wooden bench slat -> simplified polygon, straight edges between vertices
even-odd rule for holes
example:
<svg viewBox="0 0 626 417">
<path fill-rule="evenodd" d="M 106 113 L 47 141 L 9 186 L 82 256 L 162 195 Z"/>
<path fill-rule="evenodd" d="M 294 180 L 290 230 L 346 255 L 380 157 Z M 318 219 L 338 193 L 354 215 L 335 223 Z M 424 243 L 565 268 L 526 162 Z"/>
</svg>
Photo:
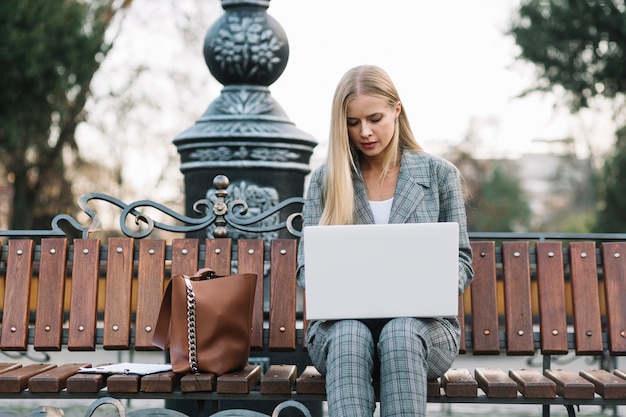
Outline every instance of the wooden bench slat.
<svg viewBox="0 0 626 417">
<path fill-rule="evenodd" d="M 211 392 L 215 390 L 217 377 L 214 373 L 190 373 L 183 376 L 180 381 L 180 387 L 182 392 Z"/>
<path fill-rule="evenodd" d="M 474 354 L 496 354 L 500 353 L 500 347 L 497 300 L 496 265 L 495 242 L 491 241 L 487 242 L 473 241 L 471 245 L 473 250 L 473 257 L 474 279 L 470 289 L 473 350 Z"/>
<path fill-rule="evenodd" d="M 192 275 L 198 270 L 199 240 L 191 238 L 185 238 L 183 239 L 173 239 L 171 245 L 172 250 L 171 273 L 172 276 L 179 274 Z"/>
<path fill-rule="evenodd" d="M 65 388 L 67 384 L 67 379 L 73 375 L 82 367 L 91 366 L 87 363 L 71 363 L 60 365 L 54 368 L 31 377 L 28 381 L 28 388 L 30 392 L 37 393 L 50 393 L 59 392 Z"/>
<path fill-rule="evenodd" d="M 271 275 L 270 288 L 270 310 L 269 349 L 283 351 L 296 350 L 296 333 L 295 329 L 296 317 L 296 241 L 292 239 L 273 239 L 271 243 L 271 262 L 270 271 Z"/>
<path fill-rule="evenodd" d="M 568 350 L 567 323 L 565 296 L 565 289 L 562 242 L 536 242 L 537 283 L 538 287 L 538 297 L 540 317 L 540 334 L 541 350 L 544 355 L 566 354 Z"/>
<path fill-rule="evenodd" d="M 581 376 L 595 385 L 595 392 L 605 399 L 622 399 L 626 398 L 626 379 L 620 378 L 620 377 L 605 370 L 584 370 L 579 372 Z"/>
<path fill-rule="evenodd" d="M 34 248 L 34 241 L 25 239 L 15 239 L 9 241 L 8 246 L 4 300 L 0 341 L 0 350 L 26 350 L 28 343 L 29 311 L 30 307 L 30 295 L 33 269 L 32 265 Z"/>
<path fill-rule="evenodd" d="M 106 382 L 108 375 L 102 374 L 97 374 L 77 373 L 66 380 L 66 389 L 68 393 L 96 393 L 106 386 Z"/>
<path fill-rule="evenodd" d="M 260 392 L 263 394 L 281 394 L 285 395 L 291 393 L 295 384 L 297 375 L 297 365 L 271 365 L 267 371 L 263 376 L 260 383 Z"/>
<path fill-rule="evenodd" d="M 537 369 L 511 369 L 509 372 L 509 376 L 517 383 L 519 392 L 526 398 L 543 399 L 556 398 L 556 383 L 540 373 Z"/>
<path fill-rule="evenodd" d="M 232 272 L 232 266 L 231 262 L 232 256 L 232 248 L 233 244 L 232 239 L 225 238 L 225 239 L 207 239 L 205 241 L 205 267 L 213 269 L 218 275 L 230 275 Z"/>
<path fill-rule="evenodd" d="M 56 365 L 50 364 L 32 364 L 14 369 L 0 374 L 0 393 L 19 393 L 26 389 L 30 378 L 36 375 L 50 370 L 56 367 Z"/>
<path fill-rule="evenodd" d="M 217 392 L 219 393 L 242 394 L 249 393 L 253 386 L 257 385 L 261 378 L 261 366 L 249 364 L 241 370 L 237 372 L 228 373 L 220 376 L 217 379 Z"/>
<path fill-rule="evenodd" d="M 622 355 L 626 354 L 626 303 L 623 301 L 626 300 L 626 242 L 603 242 L 601 245 L 601 253 L 603 270 L 604 286 L 604 290 L 607 312 L 607 329 L 608 347 L 610 355 Z"/>
<path fill-rule="evenodd" d="M 153 332 L 157 321 L 160 305 L 160 301 L 163 294 L 165 278 L 165 240 L 159 239 L 144 239 L 139 242 L 139 252 L 137 278 L 137 308 L 135 322 L 135 349 L 140 350 L 152 350 L 157 349 L 152 343 Z"/>
<path fill-rule="evenodd" d="M 466 353 L 467 348 L 467 344 L 465 334 L 466 334 L 465 315 L 465 306 L 464 295 L 460 295 L 458 298 L 458 317 L 460 328 L 460 335 L 461 335 L 459 343 L 459 353 L 462 354 Z"/>
<path fill-rule="evenodd" d="M 135 393 L 139 392 L 140 388 L 141 380 L 141 376 L 133 374 L 113 374 L 108 377 L 106 381 L 107 391 L 111 393 Z"/>
<path fill-rule="evenodd" d="M 64 307 L 66 276 L 66 269 L 68 250 L 68 239 L 46 238 L 41 240 L 41 249 L 39 270 L 37 305 L 37 314 L 35 320 L 34 350 L 59 351 L 62 347 L 62 342 L 64 315 Z"/>
<path fill-rule="evenodd" d="M 326 395 L 326 388 L 325 377 L 313 366 L 309 365 L 296 380 L 296 392 L 300 394 L 309 394 Z"/>
<path fill-rule="evenodd" d="M 602 333 L 598 283 L 595 242 L 571 242 L 569 246 L 572 290 L 575 339 L 575 349 L 577 354 L 600 354 L 603 348 L 602 343 Z"/>
<path fill-rule="evenodd" d="M 141 390 L 145 392 L 156 392 L 167 393 L 176 390 L 179 386 L 182 375 L 171 371 L 166 372 L 162 372 L 146 375 L 141 378 Z"/>
<path fill-rule="evenodd" d="M 129 349 L 130 345 L 132 286 L 134 254 L 134 238 L 109 238 L 108 245 L 106 280 L 106 297 L 115 300 L 116 309 L 104 309 L 104 330 L 103 349 Z"/>
<path fill-rule="evenodd" d="M 427 382 L 427 397 L 440 397 L 441 395 L 441 384 L 439 380 L 440 379 L 428 379 Z"/>
<path fill-rule="evenodd" d="M 451 398 L 466 397 L 477 397 L 477 392 L 478 384 L 474 376 L 470 373 L 468 369 L 451 369 L 446 372 L 442 378 L 442 385 L 445 391 L 446 396 Z"/>
<path fill-rule="evenodd" d="M 502 246 L 504 285 L 506 335 L 507 347 L 507 354 L 514 355 L 528 355 L 534 353 L 534 339 L 532 323 L 532 312 L 528 242 L 503 242 Z"/>
<path fill-rule="evenodd" d="M 22 364 L 18 363 L 0 363 L 0 374 L 2 374 L 13 370 L 22 367 Z"/>
<path fill-rule="evenodd" d="M 478 387 L 482 389 L 489 398 L 515 398 L 518 394 L 516 382 L 511 378 L 500 368 L 477 368 L 475 371 L 475 378 L 477 381 Z"/>
<path fill-rule="evenodd" d="M 264 314 L 264 239 L 240 239 L 238 242 L 239 251 L 238 264 L 238 273 L 257 273 L 257 278 L 255 300 L 253 315 L 253 328 L 251 336 L 251 348 L 257 350 L 262 350 L 264 342 L 263 328 Z"/>
<path fill-rule="evenodd" d="M 100 239 L 74 239 L 74 246 L 71 287 L 71 308 L 69 320 L 68 339 L 68 350 L 95 350 L 96 341 L 97 305 L 99 268 L 100 262 Z"/>
<path fill-rule="evenodd" d="M 553 370 L 549 369 L 544 371 L 544 375 L 556 383 L 557 394 L 562 397 L 568 399 L 593 399 L 595 392 L 595 386 L 590 382 L 575 372 L 564 370 Z"/>
</svg>

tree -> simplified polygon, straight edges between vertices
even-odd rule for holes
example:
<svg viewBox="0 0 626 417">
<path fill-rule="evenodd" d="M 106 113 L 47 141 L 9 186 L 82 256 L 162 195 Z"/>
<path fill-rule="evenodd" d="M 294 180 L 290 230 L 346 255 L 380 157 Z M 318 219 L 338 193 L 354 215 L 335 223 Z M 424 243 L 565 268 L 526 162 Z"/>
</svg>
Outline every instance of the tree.
<svg viewBox="0 0 626 417">
<path fill-rule="evenodd" d="M 525 0 L 519 10 L 519 15 L 513 22 L 509 31 L 520 48 L 519 59 L 535 64 L 537 83 L 525 92 L 540 91 L 551 91 L 559 85 L 567 94 L 566 101 L 574 112 L 589 106 L 589 99 L 599 96 L 611 99 L 622 98 L 626 88 L 626 8 L 623 0 Z"/>
<path fill-rule="evenodd" d="M 614 232 L 626 233 L 626 191 L 623 181 L 626 176 L 626 127 L 622 127 L 616 134 L 617 138 L 614 154 L 606 160 L 600 175 L 601 180 L 597 182 L 599 198 L 600 203 L 598 209 L 597 216 L 596 231 L 609 233 Z"/>
<path fill-rule="evenodd" d="M 473 157 L 470 152 L 462 149 L 468 143 L 464 143 L 454 152 L 448 156 L 463 174 L 468 222 L 468 230 L 472 232 L 499 232 L 526 231 L 529 227 L 531 212 L 528 202 L 519 180 L 501 162 L 489 160 L 480 160 Z"/>
<path fill-rule="evenodd" d="M 496 162 L 482 184 L 478 198 L 472 200 L 472 205 L 474 209 L 468 216 L 471 230 L 476 231 L 488 231 L 509 232 L 526 230 L 529 224 L 531 212 L 518 179 L 507 173 L 501 164 Z"/>
<path fill-rule="evenodd" d="M 54 214 L 70 211 L 75 206 L 67 167 L 80 162 L 75 136 L 76 128 L 85 118 L 84 106 L 90 94 L 90 85 L 92 78 L 111 49 L 115 38 L 109 30 L 133 1 L 98 0 L 92 1 L 70 0 L 5 0 L 0 3 L 0 79 L 0 163 L 13 187 L 13 215 L 9 227 L 13 229 L 47 228 Z"/>
<path fill-rule="evenodd" d="M 604 166 L 596 176 L 599 202 L 599 210 L 596 217 L 597 231 L 625 231 L 624 214 L 626 210 L 626 200 L 620 197 L 626 195 L 626 186 L 619 178 L 619 172 L 626 172 L 625 142 L 626 118 L 623 111 L 626 91 L 626 3 L 622 0 L 527 0 L 522 3 L 517 18 L 512 22 L 509 33 L 520 48 L 519 59 L 535 65 L 537 82 L 522 94 L 538 91 L 561 91 L 565 102 L 574 113 L 591 107 L 596 100 L 607 99 L 613 106 L 614 116 L 618 126 L 624 126 L 616 132 L 617 139 L 612 156 L 603 159 Z"/>
</svg>

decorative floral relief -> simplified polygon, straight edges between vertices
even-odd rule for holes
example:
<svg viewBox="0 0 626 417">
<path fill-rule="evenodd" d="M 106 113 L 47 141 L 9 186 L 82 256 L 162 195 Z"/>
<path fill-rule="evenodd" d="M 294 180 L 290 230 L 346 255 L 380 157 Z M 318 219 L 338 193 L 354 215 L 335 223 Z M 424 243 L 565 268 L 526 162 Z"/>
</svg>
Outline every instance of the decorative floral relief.
<svg viewBox="0 0 626 417">
<path fill-rule="evenodd" d="M 212 133 L 218 133 L 225 136 L 239 134 L 276 134 L 284 132 L 274 125 L 254 123 L 247 121 L 237 121 L 235 122 L 208 123 L 203 126 L 201 132 L 205 134 Z"/>
<path fill-rule="evenodd" d="M 227 17 L 226 21 L 219 30 L 217 36 L 210 41 L 215 60 L 219 63 L 220 69 L 226 73 L 235 74 L 245 78 L 260 74 L 272 73 L 275 65 L 281 62 L 281 57 L 277 54 L 283 43 L 266 24 L 266 18 L 263 14 L 242 16 L 235 14 Z"/>
<path fill-rule="evenodd" d="M 297 160 L 300 156 L 298 153 L 283 149 L 267 148 L 253 148 L 249 151 L 247 147 L 242 146 L 237 149 L 233 149 L 226 146 L 219 146 L 221 147 L 197 149 L 189 155 L 191 159 L 203 161 L 226 161 L 251 159 L 263 161 L 274 161 L 283 162 Z"/>
<path fill-rule="evenodd" d="M 267 91 L 252 91 L 244 89 L 240 89 L 235 92 L 224 92 L 215 100 L 214 105 L 218 111 L 222 114 L 236 115 L 261 114 L 271 113 L 275 107 L 273 99 Z"/>
</svg>

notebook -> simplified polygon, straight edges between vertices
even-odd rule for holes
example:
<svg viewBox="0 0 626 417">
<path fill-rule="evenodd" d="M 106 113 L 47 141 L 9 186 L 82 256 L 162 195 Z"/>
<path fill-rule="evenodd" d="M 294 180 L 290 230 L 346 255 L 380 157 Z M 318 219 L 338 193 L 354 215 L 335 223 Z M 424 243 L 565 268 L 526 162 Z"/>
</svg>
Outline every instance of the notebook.
<svg viewBox="0 0 626 417">
<path fill-rule="evenodd" d="M 310 226 L 303 229 L 306 291 L 306 318 L 314 320 L 383 318 L 402 317 L 453 317 L 458 315 L 458 223 L 444 223 L 377 224 L 334 226 Z"/>
</svg>

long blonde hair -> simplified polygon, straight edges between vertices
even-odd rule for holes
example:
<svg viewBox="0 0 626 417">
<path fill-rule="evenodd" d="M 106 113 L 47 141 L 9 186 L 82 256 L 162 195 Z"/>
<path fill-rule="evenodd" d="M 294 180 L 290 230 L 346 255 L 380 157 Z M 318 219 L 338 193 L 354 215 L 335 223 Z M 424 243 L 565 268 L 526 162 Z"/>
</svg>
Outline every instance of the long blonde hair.
<svg viewBox="0 0 626 417">
<path fill-rule="evenodd" d="M 329 142 L 324 183 L 324 207 L 319 224 L 352 224 L 354 220 L 354 189 L 352 180 L 356 169 L 357 152 L 352 146 L 348 136 L 347 115 L 347 104 L 358 95 L 366 95 L 383 99 L 388 102 L 390 107 L 394 107 L 400 100 L 399 95 L 393 83 L 387 73 L 379 67 L 370 65 L 363 65 L 352 68 L 344 74 L 337 86 L 332 101 Z M 403 149 L 422 151 L 422 147 L 417 143 L 411 129 L 404 106 L 402 106 L 391 142 L 385 155 L 382 174 L 383 178 L 399 160 Z"/>
</svg>

